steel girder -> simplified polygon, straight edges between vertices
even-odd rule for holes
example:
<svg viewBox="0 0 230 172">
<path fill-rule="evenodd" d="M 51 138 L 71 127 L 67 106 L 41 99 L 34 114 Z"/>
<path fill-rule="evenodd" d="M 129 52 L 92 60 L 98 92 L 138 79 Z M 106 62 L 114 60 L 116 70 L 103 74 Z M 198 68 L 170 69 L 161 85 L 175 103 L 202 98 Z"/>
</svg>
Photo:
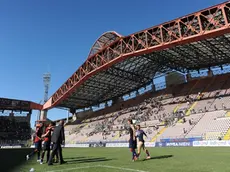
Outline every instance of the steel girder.
<svg viewBox="0 0 230 172">
<path fill-rule="evenodd" d="M 23 111 L 30 111 L 34 109 L 36 110 L 40 110 L 42 109 L 42 105 L 32 102 L 23 100 L 10 99 L 4 98 L 0 98 L 0 110 L 6 110 Z"/>
<path fill-rule="evenodd" d="M 229 59 L 219 53 L 215 49 L 210 51 L 209 45 L 210 47 L 209 41 L 218 41 L 218 46 L 212 42 L 211 45 L 220 48 L 219 43 L 223 47 L 222 42 L 217 40 L 216 37 L 225 35 L 228 40 L 227 35 L 230 31 L 230 2 L 226 2 L 203 10 L 154 27 L 135 33 L 125 37 L 121 37 L 88 58 L 82 66 L 60 87 L 43 107 L 45 109 L 59 105 L 62 101 L 66 99 L 91 77 L 129 58 L 133 57 L 144 56 L 147 54 L 154 54 L 159 56 L 164 56 L 166 66 L 173 69 L 180 68 L 181 70 L 190 69 L 196 69 L 215 65 L 219 65 L 223 63 L 228 63 Z M 187 45 L 192 49 L 198 48 L 202 50 L 184 53 Z M 209 40 L 206 43 L 202 43 L 203 40 Z M 201 60 L 197 62 L 198 56 Z M 200 53 L 203 51 L 204 54 Z"/>
</svg>

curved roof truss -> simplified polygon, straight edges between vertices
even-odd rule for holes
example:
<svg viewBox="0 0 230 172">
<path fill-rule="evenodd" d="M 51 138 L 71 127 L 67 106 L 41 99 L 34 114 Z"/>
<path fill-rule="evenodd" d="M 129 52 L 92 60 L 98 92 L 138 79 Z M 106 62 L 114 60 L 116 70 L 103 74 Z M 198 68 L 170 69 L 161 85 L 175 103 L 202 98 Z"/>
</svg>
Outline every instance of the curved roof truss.
<svg viewBox="0 0 230 172">
<path fill-rule="evenodd" d="M 88 57 L 90 57 L 97 53 L 101 50 L 107 46 L 108 46 L 113 42 L 119 39 L 120 37 L 121 39 L 121 35 L 120 35 L 117 33 L 113 31 L 108 31 L 110 32 L 107 32 L 101 35 L 95 42 L 90 50 Z"/>
</svg>

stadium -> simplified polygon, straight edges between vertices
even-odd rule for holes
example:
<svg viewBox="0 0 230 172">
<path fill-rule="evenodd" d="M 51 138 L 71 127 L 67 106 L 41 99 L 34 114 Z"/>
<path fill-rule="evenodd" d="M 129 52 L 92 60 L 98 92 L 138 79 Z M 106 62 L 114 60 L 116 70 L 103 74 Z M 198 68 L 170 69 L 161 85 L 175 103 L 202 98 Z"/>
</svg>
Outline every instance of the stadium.
<svg viewBox="0 0 230 172">
<path fill-rule="evenodd" d="M 230 2 L 228 1 L 176 19 L 126 36 L 121 35 L 114 31 L 106 32 L 97 39 L 90 50 L 88 57 L 72 76 L 49 98 L 46 91 L 43 105 L 29 101 L 0 98 L 0 109 L 4 115 L 0 117 L 0 161 L 5 163 L 0 165 L 4 172 L 11 171 L 43 171 L 51 172 L 80 171 L 89 172 L 94 171 L 103 172 L 107 171 L 116 172 L 124 171 L 141 172 L 165 171 L 180 172 L 224 172 L 230 171 L 228 164 L 230 140 L 230 51 Z M 51 108 L 57 108 L 67 110 L 70 115 L 66 118 L 53 121 L 65 120 L 65 143 L 63 153 L 66 164 L 49 166 L 37 163 L 35 157 L 26 162 L 25 157 L 35 148 L 30 138 L 34 133 L 31 128 L 30 121 L 31 114 L 33 110 L 41 111 L 37 123 L 46 124 L 50 122 L 47 114 Z M 138 160 L 134 162 L 130 161 L 129 140 L 130 136 L 128 123 L 130 119 L 142 128 L 147 135 L 145 139 L 145 144 L 151 155 L 151 159 L 145 160 L 143 151 Z M 153 80 L 165 75 L 165 82 L 156 84 Z M 49 81 L 49 76 L 45 75 L 46 79 Z"/>
</svg>

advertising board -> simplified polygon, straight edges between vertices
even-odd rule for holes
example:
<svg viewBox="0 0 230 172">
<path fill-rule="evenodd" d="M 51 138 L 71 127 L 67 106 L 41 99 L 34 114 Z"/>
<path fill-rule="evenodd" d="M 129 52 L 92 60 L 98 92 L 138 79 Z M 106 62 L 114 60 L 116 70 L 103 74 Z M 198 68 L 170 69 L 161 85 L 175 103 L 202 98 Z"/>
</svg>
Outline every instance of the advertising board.
<svg viewBox="0 0 230 172">
<path fill-rule="evenodd" d="M 230 147 L 230 141 L 226 140 L 208 140 L 206 141 L 194 141 L 193 144 L 194 147 Z"/>
<path fill-rule="evenodd" d="M 129 147 L 129 143 L 106 143 L 106 147 L 127 147 L 128 148 Z M 145 142 L 145 146 L 148 147 L 155 147 L 155 142 Z"/>
<path fill-rule="evenodd" d="M 65 147 L 68 148 L 76 148 L 74 147 L 84 148 L 89 147 L 89 144 L 66 144 Z"/>
<path fill-rule="evenodd" d="M 21 148 L 21 145 L 16 145 L 14 146 L 0 146 L 1 149 L 10 149 L 17 148 Z"/>
<path fill-rule="evenodd" d="M 156 145 L 156 147 L 188 147 L 193 146 L 193 142 L 157 142 Z"/>
</svg>

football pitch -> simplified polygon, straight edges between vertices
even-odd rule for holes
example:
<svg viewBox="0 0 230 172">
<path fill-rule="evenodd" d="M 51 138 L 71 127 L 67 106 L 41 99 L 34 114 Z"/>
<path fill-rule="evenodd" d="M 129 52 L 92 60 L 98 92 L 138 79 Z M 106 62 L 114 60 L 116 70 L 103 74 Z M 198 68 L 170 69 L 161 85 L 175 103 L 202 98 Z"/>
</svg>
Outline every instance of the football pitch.
<svg viewBox="0 0 230 172">
<path fill-rule="evenodd" d="M 27 161 L 22 165 L 18 167 L 12 171 L 19 172 L 29 172 L 31 168 L 34 168 L 35 172 L 102 172 L 229 172 L 230 170 L 229 162 L 230 156 L 230 148 L 202 148 L 186 147 L 180 148 L 153 148 L 149 149 L 152 157 L 150 160 L 145 160 L 145 155 L 143 151 L 139 160 L 135 162 L 131 162 L 131 154 L 128 148 L 67 148 L 63 149 L 64 160 L 68 162 L 62 165 L 56 164 L 49 166 L 45 164 L 40 165 L 36 160 L 36 156 L 35 158 Z"/>
</svg>

